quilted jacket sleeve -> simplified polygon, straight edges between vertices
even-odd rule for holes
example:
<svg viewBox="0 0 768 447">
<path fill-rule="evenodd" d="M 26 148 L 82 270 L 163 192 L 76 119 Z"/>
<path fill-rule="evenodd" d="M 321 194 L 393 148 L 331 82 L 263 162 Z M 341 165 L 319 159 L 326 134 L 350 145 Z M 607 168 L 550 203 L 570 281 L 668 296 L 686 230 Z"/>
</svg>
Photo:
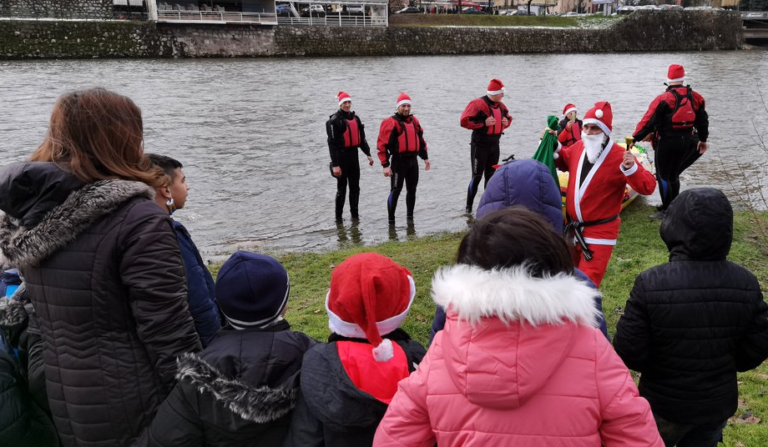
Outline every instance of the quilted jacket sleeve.
<svg viewBox="0 0 768 447">
<path fill-rule="evenodd" d="M 122 282 L 128 289 L 131 309 L 136 322 L 138 335 L 148 353 L 158 375 L 170 390 L 175 379 L 176 358 L 187 352 L 197 352 L 202 348 L 186 301 L 187 290 L 184 268 L 178 244 L 168 216 L 152 201 L 144 200 L 136 203 L 130 211 L 122 225 L 118 241 L 121 257 L 119 268 Z"/>
<path fill-rule="evenodd" d="M 647 361 L 651 334 L 650 321 L 645 305 L 645 295 L 642 275 L 636 278 L 634 286 L 630 293 L 630 297 L 625 306 L 624 312 L 617 325 L 617 331 L 614 337 L 614 349 L 628 367 L 639 372 L 644 371 Z"/>
<path fill-rule="evenodd" d="M 596 381 L 602 416 L 600 431 L 603 447 L 665 447 L 661 439 L 648 402 L 640 396 L 637 388 L 627 368 L 613 350 L 608 342 L 602 337 L 596 337 L 597 347 Z"/>
<path fill-rule="evenodd" d="M 398 384 L 398 389 L 383 418 L 377 429 L 373 444 L 374 447 L 402 446 L 417 447 L 431 447 L 435 445 L 436 439 L 432 429 L 426 404 L 427 392 L 427 383 L 429 368 L 429 356 L 427 356 L 416 371 Z"/>
<path fill-rule="evenodd" d="M 737 370 L 742 372 L 758 367 L 768 356 L 768 306 L 763 299 L 762 293 L 757 291 L 752 321 L 750 322 L 743 339 L 738 343 L 737 351 L 735 357 Z"/>
</svg>

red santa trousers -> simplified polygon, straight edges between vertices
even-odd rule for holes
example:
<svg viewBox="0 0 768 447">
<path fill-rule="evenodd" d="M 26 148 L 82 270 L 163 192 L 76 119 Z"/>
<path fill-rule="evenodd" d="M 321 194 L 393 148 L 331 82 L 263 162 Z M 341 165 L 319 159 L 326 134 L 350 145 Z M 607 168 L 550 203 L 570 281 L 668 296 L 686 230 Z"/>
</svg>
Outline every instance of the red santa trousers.
<svg viewBox="0 0 768 447">
<path fill-rule="evenodd" d="M 580 270 L 593 281 L 595 285 L 599 288 L 604 276 L 614 248 L 614 245 L 607 245 L 589 244 L 589 248 L 592 252 L 592 259 L 588 261 L 584 258 L 582 250 L 579 244 L 575 244 L 573 254 L 573 258 L 574 266 Z"/>
</svg>

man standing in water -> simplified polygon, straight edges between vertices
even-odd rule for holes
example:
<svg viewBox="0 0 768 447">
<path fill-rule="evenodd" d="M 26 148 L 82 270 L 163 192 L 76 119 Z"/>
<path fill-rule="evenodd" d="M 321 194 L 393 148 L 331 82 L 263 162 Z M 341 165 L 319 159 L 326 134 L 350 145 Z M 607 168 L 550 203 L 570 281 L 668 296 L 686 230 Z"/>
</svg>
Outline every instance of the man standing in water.
<svg viewBox="0 0 768 447">
<path fill-rule="evenodd" d="M 461 116 L 460 123 L 462 127 L 472 130 L 471 145 L 471 158 L 472 178 L 468 188 L 466 207 L 466 212 L 471 214 L 474 200 L 477 193 L 480 182 L 485 174 L 485 186 L 495 170 L 494 165 L 498 164 L 500 155 L 499 141 L 503 131 L 513 122 L 507 108 L 501 101 L 505 93 L 504 85 L 499 79 L 491 79 L 485 96 L 475 99 L 469 103 Z"/>
<path fill-rule="evenodd" d="M 634 135 L 635 141 L 645 141 L 652 140 L 655 154 L 656 173 L 662 204 L 652 218 L 661 219 L 670 203 L 679 195 L 680 189 L 679 175 L 708 149 L 708 115 L 705 109 L 705 100 L 700 94 L 692 90 L 690 86 L 684 86 L 685 74 L 684 67 L 680 65 L 670 65 L 668 69 L 668 86 L 665 92 L 654 99 L 636 129 Z M 698 144 L 692 145 L 696 137 L 695 129 L 698 134 Z"/>
<path fill-rule="evenodd" d="M 352 104 L 350 95 L 342 91 L 337 96 L 340 108 L 326 123 L 326 128 L 331 159 L 331 171 L 333 176 L 337 178 L 337 191 L 335 203 L 335 216 L 337 221 L 341 221 L 343 217 L 343 211 L 346 195 L 347 184 L 349 184 L 349 200 L 352 219 L 359 219 L 358 208 L 360 189 L 359 185 L 360 171 L 357 152 L 358 148 L 366 154 L 370 166 L 375 162 L 371 156 L 370 149 L 365 137 L 364 127 L 360 119 L 351 109 Z"/>
<path fill-rule="evenodd" d="M 405 93 L 401 93 L 398 97 L 396 105 L 397 111 L 394 115 L 382 121 L 377 144 L 378 155 L 384 170 L 384 177 L 391 177 L 391 190 L 387 204 L 389 225 L 393 225 L 395 221 L 395 212 L 400 193 L 405 182 L 406 191 L 407 220 L 413 221 L 419 172 L 417 156 L 425 160 L 425 170 L 429 171 L 431 166 L 428 158 L 427 145 L 423 137 L 423 130 L 418 120 L 410 114 L 411 108 L 411 98 Z"/>
<path fill-rule="evenodd" d="M 583 122 L 577 118 L 577 109 L 575 105 L 569 103 L 564 108 L 563 114 L 564 118 L 560 121 L 559 126 L 560 128 L 557 133 L 558 135 L 558 142 L 564 147 L 568 147 L 580 141 Z"/>
<path fill-rule="evenodd" d="M 555 153 L 556 165 L 560 170 L 570 173 L 566 201 L 567 220 L 566 237 L 575 239 L 574 266 L 582 271 L 599 287 L 603 278 L 620 230 L 619 214 L 627 183 L 640 194 L 647 195 L 653 193 L 656 183 L 654 177 L 639 164 L 634 155 L 611 140 L 612 126 L 612 110 L 609 102 L 598 102 L 584 115 L 584 126 L 580 141 L 571 146 L 563 148 Z"/>
</svg>

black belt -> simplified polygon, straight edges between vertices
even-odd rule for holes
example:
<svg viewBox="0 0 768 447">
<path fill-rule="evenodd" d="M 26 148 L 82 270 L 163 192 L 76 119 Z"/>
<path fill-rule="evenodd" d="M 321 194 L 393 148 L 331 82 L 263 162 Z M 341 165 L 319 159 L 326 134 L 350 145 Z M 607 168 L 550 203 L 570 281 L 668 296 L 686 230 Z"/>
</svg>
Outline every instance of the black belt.
<svg viewBox="0 0 768 447">
<path fill-rule="evenodd" d="M 585 221 L 587 222 L 574 221 L 568 218 L 568 222 L 563 231 L 563 234 L 566 239 L 569 233 L 573 232 L 575 238 L 581 248 L 585 258 L 589 262 L 592 258 L 592 253 L 582 234 L 582 230 L 587 227 L 599 225 L 611 222 L 619 218 L 618 214 L 611 217 L 594 221 Z"/>
</svg>

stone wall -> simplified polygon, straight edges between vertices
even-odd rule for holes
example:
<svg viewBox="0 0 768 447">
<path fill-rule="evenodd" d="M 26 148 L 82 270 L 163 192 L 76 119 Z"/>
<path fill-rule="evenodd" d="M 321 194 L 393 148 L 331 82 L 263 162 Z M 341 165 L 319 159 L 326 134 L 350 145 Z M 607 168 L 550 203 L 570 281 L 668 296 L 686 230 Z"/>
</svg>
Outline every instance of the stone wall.
<svg viewBox="0 0 768 447">
<path fill-rule="evenodd" d="M 113 0 L 0 0 L 0 17 L 27 18 L 49 18 L 72 19 L 113 19 Z"/>
<path fill-rule="evenodd" d="M 340 56 L 370 56 L 589 52 L 700 51 L 741 49 L 743 42 L 742 21 L 737 13 L 700 11 L 640 11 L 604 29 L 518 28 L 438 28 L 434 27 L 372 28 L 234 26 L 165 24 L 126 22 L 66 22 L 0 21 L 0 58 L 183 57 Z"/>
</svg>

